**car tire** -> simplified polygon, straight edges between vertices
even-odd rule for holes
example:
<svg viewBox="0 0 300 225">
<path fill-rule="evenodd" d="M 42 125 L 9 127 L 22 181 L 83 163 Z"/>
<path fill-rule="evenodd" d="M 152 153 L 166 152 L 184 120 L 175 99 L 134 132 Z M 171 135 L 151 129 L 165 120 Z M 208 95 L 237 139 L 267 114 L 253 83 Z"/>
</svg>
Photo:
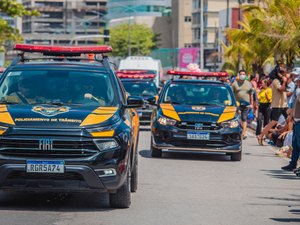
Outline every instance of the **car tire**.
<svg viewBox="0 0 300 225">
<path fill-rule="evenodd" d="M 132 169 L 130 182 L 131 182 L 131 192 L 136 192 L 138 187 L 138 156 L 135 156 L 134 166 L 133 164 L 132 168 L 134 169 Z"/>
<path fill-rule="evenodd" d="M 231 161 L 241 161 L 242 157 L 242 151 L 241 151 L 237 153 L 231 153 Z"/>
<path fill-rule="evenodd" d="M 150 151 L 151 157 L 158 158 L 162 157 L 162 150 L 154 147 L 153 144 L 153 140 L 151 137 L 151 142 Z"/>
<path fill-rule="evenodd" d="M 131 184 L 129 175 L 130 171 L 128 171 L 127 174 L 126 179 L 123 185 L 118 189 L 116 193 L 111 193 L 109 194 L 109 198 L 110 206 L 113 208 L 129 208 L 131 201 L 130 184 Z"/>
</svg>

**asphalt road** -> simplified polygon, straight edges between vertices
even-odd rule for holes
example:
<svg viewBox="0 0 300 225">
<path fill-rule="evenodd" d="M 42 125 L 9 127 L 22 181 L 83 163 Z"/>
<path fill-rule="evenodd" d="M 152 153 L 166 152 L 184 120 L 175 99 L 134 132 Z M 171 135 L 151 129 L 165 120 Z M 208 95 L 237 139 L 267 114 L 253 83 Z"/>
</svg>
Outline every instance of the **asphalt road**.
<svg viewBox="0 0 300 225">
<path fill-rule="evenodd" d="M 149 157 L 150 133 L 145 131 L 140 133 L 139 154 L 139 185 L 137 193 L 133 194 L 132 203 L 130 209 L 110 209 L 108 203 L 108 196 L 91 194 L 61 195 L 16 194 L 0 193 L 0 225 L 132 225 L 234 225 L 300 224 L 300 179 L 290 172 L 282 172 L 279 168 L 287 163 L 285 159 L 275 156 L 271 147 L 259 147 L 254 137 L 249 136 L 243 145 L 243 158 L 241 162 L 231 162 L 228 156 L 222 155 L 200 154 L 164 154 L 163 159 L 154 159 Z"/>
</svg>

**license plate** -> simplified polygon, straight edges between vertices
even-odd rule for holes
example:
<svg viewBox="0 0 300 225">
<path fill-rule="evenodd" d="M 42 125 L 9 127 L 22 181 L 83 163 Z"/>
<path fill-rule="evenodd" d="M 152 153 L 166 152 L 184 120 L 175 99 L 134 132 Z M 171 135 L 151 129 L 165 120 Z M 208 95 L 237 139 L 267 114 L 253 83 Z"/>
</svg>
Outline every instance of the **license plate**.
<svg viewBox="0 0 300 225">
<path fill-rule="evenodd" d="M 64 173 L 64 161 L 42 161 L 28 160 L 27 162 L 26 169 L 28 173 Z"/>
<path fill-rule="evenodd" d="M 210 134 L 206 132 L 188 132 L 187 135 L 187 139 L 198 140 L 209 140 L 210 138 Z"/>
</svg>

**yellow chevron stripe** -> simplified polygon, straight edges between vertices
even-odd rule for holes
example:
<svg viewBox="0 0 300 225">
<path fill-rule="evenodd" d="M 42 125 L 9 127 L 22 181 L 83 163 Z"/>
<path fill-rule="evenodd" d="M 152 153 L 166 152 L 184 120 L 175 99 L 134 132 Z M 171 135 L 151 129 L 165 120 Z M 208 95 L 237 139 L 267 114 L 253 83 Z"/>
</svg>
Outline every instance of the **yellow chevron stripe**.
<svg viewBox="0 0 300 225">
<path fill-rule="evenodd" d="M 81 126 L 85 126 L 97 124 L 101 123 L 107 120 L 113 116 L 116 111 L 117 111 L 118 107 L 100 107 L 96 109 L 92 112 L 92 113 L 88 115 L 80 125 Z"/>
<path fill-rule="evenodd" d="M 231 106 L 227 106 L 224 110 L 220 117 L 221 118 L 219 118 L 217 123 L 220 123 L 234 118 L 236 113 L 236 107 Z"/>
<path fill-rule="evenodd" d="M 0 122 L 3 123 L 9 124 L 11 125 L 15 125 L 15 123 L 7 109 L 7 106 L 5 105 L 0 105 Z"/>
<path fill-rule="evenodd" d="M 163 115 L 164 115 L 170 118 L 174 119 L 178 121 L 182 121 L 181 120 L 174 108 L 171 104 L 160 104 L 160 105 L 162 109 Z"/>
<path fill-rule="evenodd" d="M 111 130 L 107 131 L 103 131 L 91 132 L 90 134 L 94 137 L 112 137 L 114 134 L 114 130 Z"/>
</svg>

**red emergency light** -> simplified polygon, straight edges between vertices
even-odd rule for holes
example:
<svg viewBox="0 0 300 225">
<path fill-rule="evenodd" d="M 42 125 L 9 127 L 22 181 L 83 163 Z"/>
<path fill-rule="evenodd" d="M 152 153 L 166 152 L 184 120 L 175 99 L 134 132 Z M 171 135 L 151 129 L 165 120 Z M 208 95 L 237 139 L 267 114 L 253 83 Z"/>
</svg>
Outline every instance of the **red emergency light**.
<svg viewBox="0 0 300 225">
<path fill-rule="evenodd" d="M 131 74 L 121 73 L 117 73 L 117 76 L 120 78 L 124 78 L 139 79 L 151 79 L 155 78 L 156 75 L 154 74 Z"/>
<path fill-rule="evenodd" d="M 92 53 L 96 54 L 103 53 L 107 53 L 112 52 L 112 47 L 108 46 L 59 46 L 41 45 L 21 44 L 16 44 L 14 48 L 14 50 L 19 50 L 25 52 L 37 52 L 42 53 L 46 55 L 76 55 Z"/>
<path fill-rule="evenodd" d="M 228 73 L 226 72 L 204 72 L 188 71 L 180 71 L 171 70 L 167 71 L 167 74 L 170 75 L 189 76 L 204 77 L 228 77 Z"/>
<path fill-rule="evenodd" d="M 6 68 L 2 67 L 0 67 L 0 73 L 3 73 L 4 72 Z"/>
<path fill-rule="evenodd" d="M 145 74 L 149 71 L 145 70 L 119 70 L 121 71 L 117 71 L 117 73 L 128 74 Z"/>
</svg>

